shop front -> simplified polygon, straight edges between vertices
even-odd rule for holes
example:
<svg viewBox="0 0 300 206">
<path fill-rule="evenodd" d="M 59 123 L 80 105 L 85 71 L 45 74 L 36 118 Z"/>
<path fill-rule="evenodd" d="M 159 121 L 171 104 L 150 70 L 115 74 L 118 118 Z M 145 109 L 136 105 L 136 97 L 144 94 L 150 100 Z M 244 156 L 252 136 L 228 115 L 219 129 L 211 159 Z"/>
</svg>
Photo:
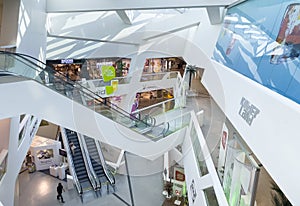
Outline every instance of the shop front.
<svg viewBox="0 0 300 206">
<path fill-rule="evenodd" d="M 59 154 L 59 150 L 61 147 L 61 143 L 58 141 L 51 139 L 39 136 L 35 136 L 30 147 L 30 152 L 32 156 L 34 164 L 35 164 L 36 170 L 43 170 L 51 168 L 49 167 L 55 165 L 60 165 L 62 161 L 62 157 Z"/>
<path fill-rule="evenodd" d="M 47 65 L 48 65 L 54 69 L 55 71 L 59 72 L 65 76 L 69 79 L 73 81 L 77 81 L 81 80 L 82 77 L 83 79 L 82 70 L 82 66 L 84 62 L 84 60 L 70 59 L 64 59 L 60 60 L 49 60 L 47 61 Z"/>
<path fill-rule="evenodd" d="M 255 201 L 259 175 L 260 171 L 258 164 L 250 151 L 247 150 L 239 140 L 238 136 L 234 133 L 232 137 L 228 137 L 228 129 L 224 123 L 223 130 L 221 136 L 219 156 L 218 163 L 218 173 L 223 186 L 224 192 L 227 199 L 229 205 L 235 205 L 252 206 L 256 204 Z"/>
</svg>

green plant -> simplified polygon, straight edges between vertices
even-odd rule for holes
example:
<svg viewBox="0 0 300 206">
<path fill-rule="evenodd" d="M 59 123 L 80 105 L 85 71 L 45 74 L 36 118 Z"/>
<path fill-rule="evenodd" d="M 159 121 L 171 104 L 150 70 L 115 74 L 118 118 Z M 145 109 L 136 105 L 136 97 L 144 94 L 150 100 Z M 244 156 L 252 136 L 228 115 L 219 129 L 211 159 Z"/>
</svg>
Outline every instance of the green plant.
<svg viewBox="0 0 300 206">
<path fill-rule="evenodd" d="M 116 62 L 116 70 L 117 76 L 122 76 L 122 71 L 125 66 L 125 63 L 121 63 L 123 62 L 120 60 Z"/>
<path fill-rule="evenodd" d="M 274 205 L 275 206 L 292 206 L 292 205 L 281 190 L 280 189 L 276 183 L 272 182 L 271 185 L 271 189 L 272 201 Z"/>
<path fill-rule="evenodd" d="M 191 87 L 192 77 L 196 75 L 197 71 L 197 67 L 193 65 L 188 65 L 185 69 L 186 74 L 189 74 L 189 89 L 191 89 Z"/>
</svg>

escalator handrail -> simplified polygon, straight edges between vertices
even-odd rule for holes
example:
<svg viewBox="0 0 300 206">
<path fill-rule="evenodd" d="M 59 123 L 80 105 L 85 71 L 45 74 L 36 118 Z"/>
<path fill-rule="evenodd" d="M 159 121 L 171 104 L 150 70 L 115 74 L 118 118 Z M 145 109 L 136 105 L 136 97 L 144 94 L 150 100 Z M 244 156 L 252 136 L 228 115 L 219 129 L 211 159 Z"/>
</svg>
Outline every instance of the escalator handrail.
<svg viewBox="0 0 300 206">
<path fill-rule="evenodd" d="M 165 137 L 168 131 L 169 131 L 169 126 L 170 128 L 169 122 L 165 122 L 164 126 L 165 124 L 165 126 L 162 132 L 163 137 Z"/>
<path fill-rule="evenodd" d="M 109 181 L 111 185 L 114 185 L 115 183 L 115 179 L 114 175 L 112 175 L 111 171 L 108 169 L 103 155 L 100 143 L 100 141 L 99 141 L 95 139 L 94 139 L 96 146 L 100 159 L 102 166 L 104 172 L 106 177 Z"/>
<path fill-rule="evenodd" d="M 70 84 L 75 85 L 83 89 L 80 91 L 92 99 L 96 102 L 100 103 L 105 106 L 111 111 L 114 111 L 124 116 L 124 112 L 127 118 L 129 118 L 137 123 L 139 122 L 145 125 L 146 125 L 146 127 L 150 126 L 149 131 L 151 131 L 154 126 L 149 125 L 140 118 L 136 118 L 135 115 L 130 114 L 126 111 L 120 108 L 121 109 L 115 109 L 115 104 L 114 107 L 108 105 L 104 103 L 102 97 L 85 87 L 77 83 L 70 80 L 66 81 L 65 76 L 61 73 L 56 71 L 50 67 L 48 66 L 43 62 L 35 58 L 25 54 L 15 53 L 0 51 L 0 53 L 11 56 L 19 61 L 23 63 L 24 59 L 28 65 L 28 62 L 34 65 L 34 68 L 31 64 L 31 68 L 41 73 L 45 71 L 46 72 L 53 75 L 53 73 L 58 74 L 58 80 L 59 80 L 68 84 L 69 86 Z M 45 66 L 45 68 L 42 67 L 28 59 L 26 57 L 30 58 L 36 61 L 37 61 Z M 36 69 L 35 67 L 37 67 L 43 71 L 41 71 Z M 98 111 L 92 110 L 96 113 Z M 111 103 L 108 100 L 107 103 Z M 135 130 L 135 132 L 139 133 L 139 132 Z M 19 59 L 21 57 L 22 61 Z M 38 81 L 34 79 L 35 81 L 40 82 Z M 91 109 L 90 107 L 87 108 Z"/>
<path fill-rule="evenodd" d="M 43 70 L 44 70 L 47 72 L 52 72 L 53 75 L 55 73 L 60 75 L 60 77 L 65 77 L 64 74 L 55 70 L 43 62 L 36 58 L 29 55 L 24 54 L 20 53 L 16 53 L 4 51 L 0 51 L 0 53 L 8 54 L 10 55 L 14 55 L 18 56 L 22 58 Z M 75 85 L 80 88 L 82 88 L 87 91 L 94 95 L 95 97 L 92 96 L 93 97 L 92 98 L 105 105 L 103 98 L 99 95 L 80 84 L 74 81 L 70 80 L 67 81 L 62 78 L 59 79 L 65 82 L 69 85 Z M 114 106 L 109 108 L 112 110 L 113 110 L 124 115 L 124 114 L 130 116 L 130 113 L 129 113 L 116 105 L 112 105 Z M 26 58 L 30 58 L 36 61 L 45 66 L 45 68 L 42 67 L 33 62 Z M 113 104 L 111 102 L 107 100 L 106 103 L 109 103 L 110 106 Z M 134 121 L 143 121 L 138 119 L 137 119 Z M 91 95 L 88 94 L 88 96 L 91 96 Z M 86 93 L 85 91 L 84 93 Z M 99 100 L 100 98 L 100 102 Z M 106 106 L 108 106 L 107 104 Z M 118 109 L 115 109 L 116 108 Z"/>
<path fill-rule="evenodd" d="M 81 195 L 83 194 L 83 190 L 81 185 L 78 179 L 76 172 L 73 170 L 75 170 L 74 161 L 73 163 L 73 158 L 71 156 L 71 151 L 68 143 L 67 136 L 65 129 L 66 128 L 60 127 L 61 129 L 62 137 L 64 145 L 64 148 L 66 148 L 67 156 L 70 170 L 72 172 L 72 176 L 76 187 L 79 194 Z"/>
<path fill-rule="evenodd" d="M 81 139 L 83 138 L 81 134 L 77 133 L 78 135 L 79 146 L 83 149 L 81 149 L 84 162 L 86 168 L 87 174 L 91 183 L 95 192 L 97 190 L 102 187 L 101 186 L 99 183 L 98 179 L 92 165 L 89 157 L 88 157 L 86 144 L 84 143 L 86 142 Z"/>
<path fill-rule="evenodd" d="M 146 116 L 145 114 L 143 118 L 142 118 L 144 122 L 146 122 L 148 126 L 149 131 L 151 131 L 154 127 L 158 126 L 156 124 L 156 119 L 148 114 L 146 114 Z M 149 124 L 148 121 L 148 120 L 150 120 Z"/>
</svg>

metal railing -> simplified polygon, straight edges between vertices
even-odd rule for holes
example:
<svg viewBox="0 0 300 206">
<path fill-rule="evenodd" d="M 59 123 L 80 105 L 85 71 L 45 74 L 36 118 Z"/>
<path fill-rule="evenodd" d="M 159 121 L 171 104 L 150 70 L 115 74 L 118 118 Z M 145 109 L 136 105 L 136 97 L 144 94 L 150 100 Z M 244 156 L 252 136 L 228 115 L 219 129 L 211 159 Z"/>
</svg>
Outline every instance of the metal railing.
<svg viewBox="0 0 300 206">
<path fill-rule="evenodd" d="M 82 148 L 82 154 L 84 162 L 86 168 L 87 174 L 91 183 L 93 187 L 94 191 L 99 190 L 101 188 L 101 184 L 93 168 L 90 158 L 88 156 L 88 150 L 85 141 L 83 140 L 83 136 L 81 134 L 77 133 L 80 147 Z"/>
<path fill-rule="evenodd" d="M 71 157 L 71 151 L 68 142 L 67 135 L 65 129 L 61 127 L 61 129 L 62 139 L 64 144 L 64 148 L 66 149 L 69 166 L 69 169 L 74 181 L 75 186 L 79 194 L 81 195 L 83 194 L 83 190 L 81 185 L 79 181 L 76 173 L 75 170 L 73 159 Z"/>
<path fill-rule="evenodd" d="M 122 109 L 118 107 L 114 104 L 107 100 L 107 101 L 92 91 L 78 83 L 70 80 L 63 74 L 54 70 L 46 65 L 42 62 L 30 56 L 24 54 L 12 53 L 0 51 L 0 70 L 4 71 L 8 71 L 34 80 L 74 101 L 79 103 L 104 116 L 136 132 L 143 135 L 145 132 L 144 128 L 148 127 L 148 134 L 157 126 L 153 125 L 149 125 L 147 121 L 146 123 L 141 115 L 133 115 Z M 168 74 L 165 78 L 176 76 L 178 79 L 178 74 L 176 71 L 173 75 Z M 137 125 L 142 129 L 137 129 Z"/>
</svg>

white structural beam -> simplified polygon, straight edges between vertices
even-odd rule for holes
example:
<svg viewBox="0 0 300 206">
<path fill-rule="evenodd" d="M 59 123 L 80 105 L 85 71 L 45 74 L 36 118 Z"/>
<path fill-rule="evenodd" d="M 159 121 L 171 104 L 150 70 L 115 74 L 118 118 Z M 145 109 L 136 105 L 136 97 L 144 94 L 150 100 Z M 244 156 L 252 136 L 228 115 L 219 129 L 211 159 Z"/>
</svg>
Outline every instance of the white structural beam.
<svg viewBox="0 0 300 206">
<path fill-rule="evenodd" d="M 73 36 L 65 35 L 57 35 L 48 33 L 47 36 L 49 37 L 65 39 L 79 40 L 82 41 L 90 41 L 97 42 L 108 43 L 121 44 L 137 46 L 138 44 L 127 42 L 116 41 L 110 40 L 105 40 L 97 39 L 82 37 Z"/>
<path fill-rule="evenodd" d="M 240 0 L 191 0 L 187 1 L 177 0 L 163 0 L 165 1 L 157 0 L 147 0 L 143 1 L 139 0 L 132 0 L 128 1 L 120 0 L 76 0 L 76 2 L 73 0 L 63 0 L 65 1 L 57 0 L 47 0 L 47 6 L 46 10 L 48 13 L 63 12 L 78 12 L 101 11 L 129 10 L 135 10 L 158 9 L 164 9 L 187 8 L 212 7 L 226 7 L 237 3 Z"/>
<path fill-rule="evenodd" d="M 214 25 L 214 24 L 218 24 L 222 23 L 223 19 L 223 15 L 224 7 L 207 7 L 206 9 L 209 17 L 210 23 Z"/>
<path fill-rule="evenodd" d="M 126 11 L 124 10 L 117 10 L 116 12 L 118 15 L 122 20 L 125 24 L 127 24 L 131 25 L 132 23 L 130 17 L 128 16 Z"/>
<path fill-rule="evenodd" d="M 146 34 L 144 38 L 142 39 L 146 41 L 156 38 L 161 37 L 162 37 L 162 36 L 177 32 L 183 30 L 196 26 L 197 26 L 201 23 L 199 22 L 193 22 L 193 23 L 180 26 L 181 27 L 177 27 L 171 30 L 164 30 L 159 33 L 153 34 L 148 35 Z"/>
</svg>

